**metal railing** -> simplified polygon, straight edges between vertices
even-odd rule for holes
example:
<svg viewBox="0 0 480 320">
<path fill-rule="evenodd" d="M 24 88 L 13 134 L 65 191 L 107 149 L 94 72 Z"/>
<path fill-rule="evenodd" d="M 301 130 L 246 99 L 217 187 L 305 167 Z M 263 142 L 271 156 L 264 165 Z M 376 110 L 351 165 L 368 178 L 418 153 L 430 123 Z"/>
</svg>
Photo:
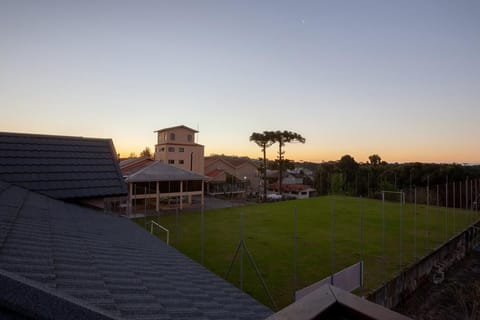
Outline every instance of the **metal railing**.
<svg viewBox="0 0 480 320">
<path fill-rule="evenodd" d="M 150 231 L 152 235 L 153 233 L 153 227 L 154 225 L 161 229 L 161 230 L 165 231 L 167 236 L 166 241 L 167 245 L 169 245 L 169 230 L 161 225 L 152 220 L 151 222 L 150 220 L 151 226 Z"/>
</svg>

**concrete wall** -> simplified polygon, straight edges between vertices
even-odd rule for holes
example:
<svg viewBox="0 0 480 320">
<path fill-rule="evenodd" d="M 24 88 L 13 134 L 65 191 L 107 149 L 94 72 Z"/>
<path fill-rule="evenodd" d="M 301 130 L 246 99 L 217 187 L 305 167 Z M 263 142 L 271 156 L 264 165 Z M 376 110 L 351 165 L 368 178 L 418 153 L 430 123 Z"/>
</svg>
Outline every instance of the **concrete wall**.
<svg viewBox="0 0 480 320">
<path fill-rule="evenodd" d="M 480 243 L 480 223 L 478 223 L 468 228 L 458 235 L 454 237 L 431 253 L 405 269 L 401 273 L 367 296 L 368 300 L 391 309 L 396 306 L 411 295 L 417 288 L 428 281 L 432 281 L 433 275 L 438 273 L 436 271 L 439 265 L 445 270 L 464 258 L 466 254 Z"/>
</svg>

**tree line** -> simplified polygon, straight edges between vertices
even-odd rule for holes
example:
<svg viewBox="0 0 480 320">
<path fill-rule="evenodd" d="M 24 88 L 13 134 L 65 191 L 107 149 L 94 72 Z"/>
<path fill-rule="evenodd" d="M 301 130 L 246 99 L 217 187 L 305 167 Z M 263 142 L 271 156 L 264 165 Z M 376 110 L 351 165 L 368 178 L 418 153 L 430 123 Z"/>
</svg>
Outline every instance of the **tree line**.
<svg viewBox="0 0 480 320">
<path fill-rule="evenodd" d="M 382 160 L 379 155 L 375 154 L 369 157 L 369 161 L 365 163 L 357 163 L 353 157 L 349 155 L 344 155 L 337 161 L 324 162 L 319 164 L 315 174 L 314 183 L 318 194 L 343 194 L 359 196 L 375 197 L 381 190 L 398 191 L 402 191 L 411 190 L 416 187 L 422 187 L 438 185 L 444 185 L 448 182 L 457 182 L 464 181 L 468 178 L 475 179 L 480 177 L 480 166 L 469 166 L 458 164 L 445 164 L 423 163 L 416 162 L 399 164 L 397 163 L 388 163 Z"/>
</svg>

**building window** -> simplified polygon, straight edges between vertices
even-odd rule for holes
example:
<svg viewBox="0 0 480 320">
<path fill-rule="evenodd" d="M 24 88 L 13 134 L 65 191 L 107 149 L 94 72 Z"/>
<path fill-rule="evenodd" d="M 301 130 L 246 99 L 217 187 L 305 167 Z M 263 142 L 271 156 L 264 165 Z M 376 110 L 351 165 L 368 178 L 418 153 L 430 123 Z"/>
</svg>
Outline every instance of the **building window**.
<svg viewBox="0 0 480 320">
<path fill-rule="evenodd" d="M 170 140 L 173 141 L 175 140 L 175 133 L 170 133 Z"/>
<path fill-rule="evenodd" d="M 175 152 L 175 148 L 173 147 L 168 147 L 168 152 Z"/>
<path fill-rule="evenodd" d="M 187 137 L 188 142 L 192 142 L 193 141 L 193 137 L 190 133 Z"/>
<path fill-rule="evenodd" d="M 173 164 L 176 162 L 174 160 L 170 159 L 169 161 L 168 159 L 168 164 Z"/>
<path fill-rule="evenodd" d="M 160 150 L 160 152 L 164 152 L 165 151 L 165 147 L 161 147 Z"/>
<path fill-rule="evenodd" d="M 183 165 L 184 164 L 184 160 L 180 159 L 179 161 L 180 162 L 178 163 Z"/>
<path fill-rule="evenodd" d="M 183 147 L 179 147 L 178 153 L 179 152 L 184 152 L 184 148 Z"/>
</svg>

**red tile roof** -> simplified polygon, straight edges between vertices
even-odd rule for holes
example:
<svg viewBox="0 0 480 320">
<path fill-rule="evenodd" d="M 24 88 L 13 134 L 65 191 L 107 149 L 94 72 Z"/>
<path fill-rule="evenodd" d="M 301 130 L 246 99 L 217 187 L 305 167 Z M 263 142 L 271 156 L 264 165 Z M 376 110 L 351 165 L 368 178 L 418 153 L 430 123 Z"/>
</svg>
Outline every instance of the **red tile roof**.
<svg viewBox="0 0 480 320">
<path fill-rule="evenodd" d="M 215 169 L 211 171 L 207 173 L 206 172 L 206 176 L 211 177 L 216 177 L 224 173 L 224 171 L 223 170 Z"/>
</svg>

